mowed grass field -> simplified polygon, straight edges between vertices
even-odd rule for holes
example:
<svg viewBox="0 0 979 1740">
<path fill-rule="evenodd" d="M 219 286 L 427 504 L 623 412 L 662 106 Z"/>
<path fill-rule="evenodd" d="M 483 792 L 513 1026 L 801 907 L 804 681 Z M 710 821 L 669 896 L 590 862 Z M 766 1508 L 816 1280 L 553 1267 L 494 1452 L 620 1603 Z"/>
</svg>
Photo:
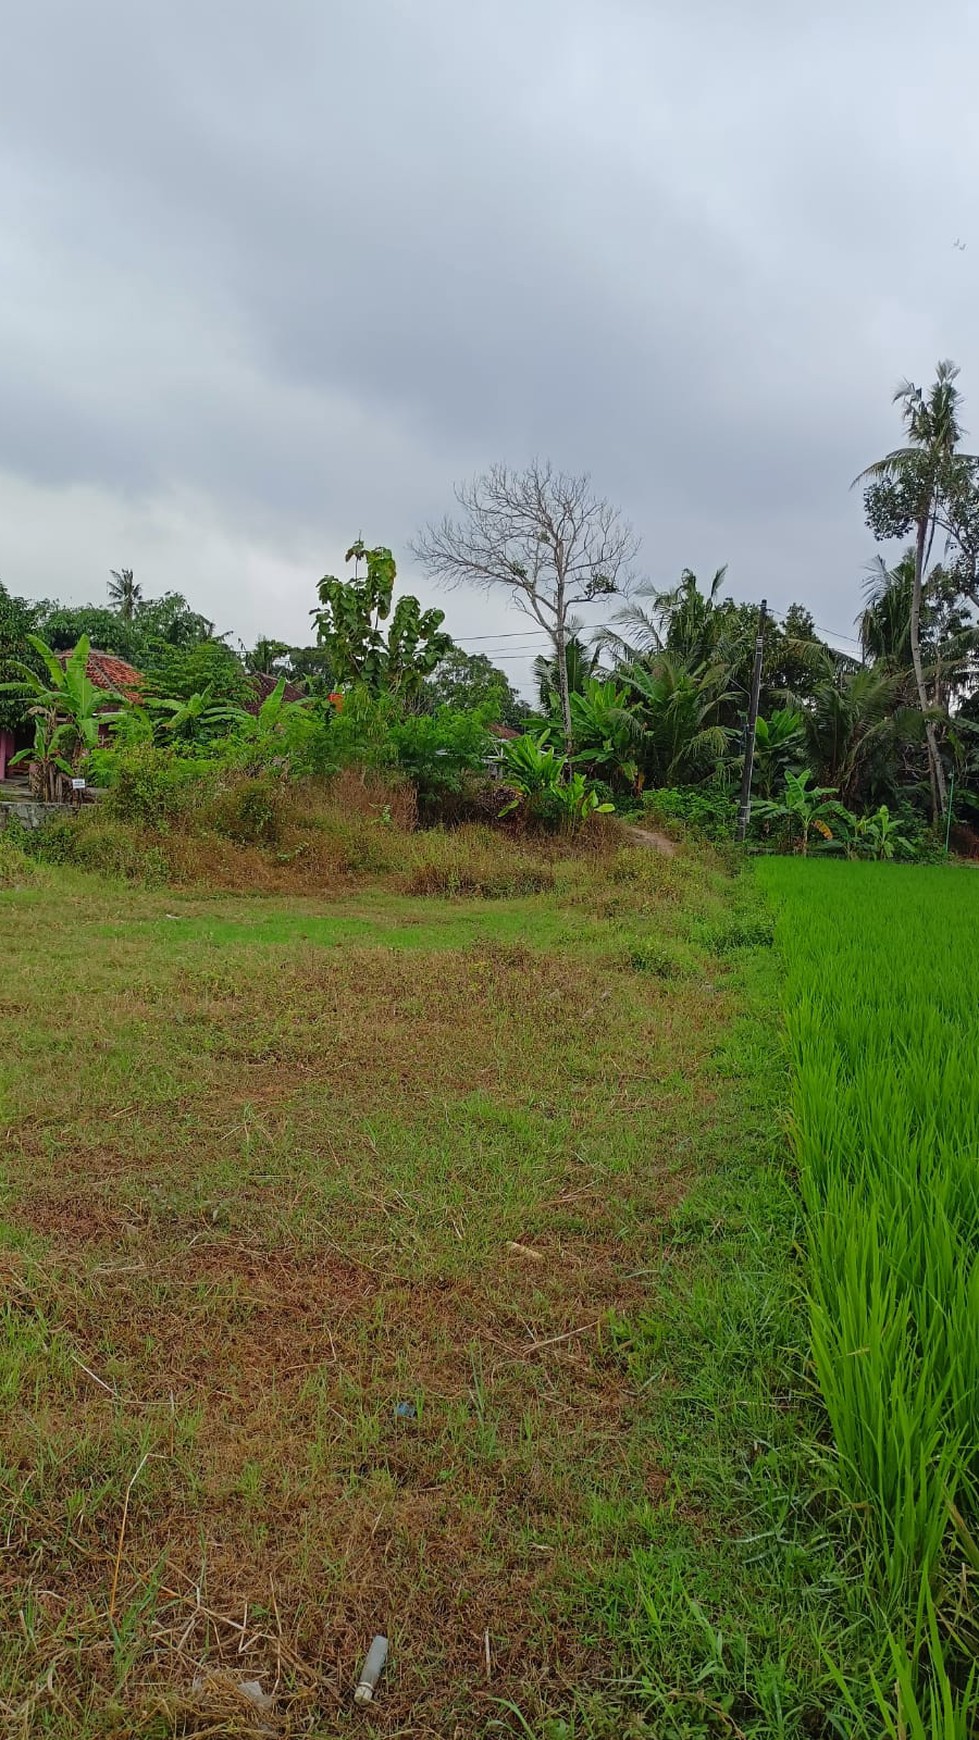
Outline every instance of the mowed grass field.
<svg viewBox="0 0 979 1740">
<path fill-rule="evenodd" d="M 418 898 L 366 886 L 326 901 L 146 891 L 63 869 L 11 872 L 0 895 L 0 1158 L 2 1165 L 0 1712 L 6 1732 L 58 1736 L 284 1733 L 410 1735 L 646 1733 L 703 1731 L 737 1694 L 751 1732 L 767 1733 L 770 1706 L 810 1707 L 822 1672 L 818 1636 L 833 1556 L 814 1540 L 806 1578 L 786 1574 L 783 1536 L 800 1528 L 777 1499 L 778 1529 L 746 1556 L 740 1534 L 772 1511 L 770 1462 L 795 1458 L 802 1388 L 784 1369 L 802 1320 L 790 1261 L 795 1209 L 778 1167 L 772 1095 L 774 1029 L 739 1026 L 751 971 L 769 971 L 770 940 L 753 895 L 714 866 L 630 847 L 556 865 L 550 892 L 500 901 Z M 351 1709 L 357 1667 L 375 1631 L 391 1638 L 391 1660 L 370 1713 Z M 708 1614 L 733 1624 L 744 1657 L 732 1676 Z M 265 1708 L 240 1691 L 242 1679 L 261 1682 Z"/>
</svg>

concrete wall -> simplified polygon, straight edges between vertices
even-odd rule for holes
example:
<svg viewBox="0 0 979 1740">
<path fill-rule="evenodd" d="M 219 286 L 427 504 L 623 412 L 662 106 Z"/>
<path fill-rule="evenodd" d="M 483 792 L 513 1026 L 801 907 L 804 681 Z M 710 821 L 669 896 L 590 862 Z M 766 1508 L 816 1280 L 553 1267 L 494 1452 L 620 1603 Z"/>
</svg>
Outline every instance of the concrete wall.
<svg viewBox="0 0 979 1740">
<path fill-rule="evenodd" d="M 39 829 L 54 818 L 74 815 L 74 806 L 66 804 L 55 804 L 29 800 L 12 802 L 0 802 L 0 829 L 15 822 L 27 829 L 34 830 Z"/>
</svg>

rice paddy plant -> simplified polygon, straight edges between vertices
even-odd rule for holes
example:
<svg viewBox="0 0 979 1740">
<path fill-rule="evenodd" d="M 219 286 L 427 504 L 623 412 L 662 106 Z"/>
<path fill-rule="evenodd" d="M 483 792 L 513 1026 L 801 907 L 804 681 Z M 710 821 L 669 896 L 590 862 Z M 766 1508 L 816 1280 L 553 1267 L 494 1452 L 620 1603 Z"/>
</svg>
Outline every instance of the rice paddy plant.
<svg viewBox="0 0 979 1740">
<path fill-rule="evenodd" d="M 973 1538 L 979 1518 L 979 1039 L 975 987 L 979 973 L 979 885 L 968 870 L 772 860 L 758 870 L 780 908 L 779 942 L 787 968 L 786 1023 L 793 1072 L 790 1130 L 807 1221 L 812 1363 L 832 1431 L 832 1476 L 863 1534 L 869 1595 L 890 1615 L 894 1681 L 881 1689 L 881 1715 L 888 1733 L 929 1740 L 969 1733 L 977 1715 L 976 1682 L 964 1665 L 977 1637 L 976 1569 L 961 1544 Z"/>
</svg>

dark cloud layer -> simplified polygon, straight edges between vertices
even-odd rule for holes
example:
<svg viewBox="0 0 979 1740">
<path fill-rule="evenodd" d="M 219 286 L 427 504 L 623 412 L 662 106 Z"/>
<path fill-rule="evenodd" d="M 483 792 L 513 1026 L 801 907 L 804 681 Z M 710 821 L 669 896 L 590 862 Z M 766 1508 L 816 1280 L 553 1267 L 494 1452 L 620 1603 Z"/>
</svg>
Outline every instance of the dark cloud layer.
<svg viewBox="0 0 979 1740">
<path fill-rule="evenodd" d="M 89 593 L 124 559 L 157 584 L 193 585 L 211 613 L 242 631 L 301 628 L 312 582 L 358 529 L 403 548 L 417 523 L 448 504 L 453 480 L 490 460 L 542 454 L 592 474 L 644 533 L 644 567 L 663 581 L 685 563 L 708 568 L 730 559 L 735 591 L 809 600 L 821 622 L 849 627 L 869 546 L 848 480 L 894 433 L 888 397 L 899 375 L 924 376 L 944 353 L 963 362 L 965 390 L 979 396 L 979 349 L 972 335 L 979 239 L 972 186 L 977 130 L 972 92 L 979 23 L 967 0 L 940 0 L 927 17 L 904 0 L 834 0 L 817 11 L 784 1 L 504 0 L 462 7 L 457 0 L 106 0 L 37 0 L 6 18 L 4 100 L 0 115 L 0 322 L 0 574 L 26 589 Z M 475 635 L 511 627 L 487 600 L 451 600 L 452 624 Z"/>
</svg>

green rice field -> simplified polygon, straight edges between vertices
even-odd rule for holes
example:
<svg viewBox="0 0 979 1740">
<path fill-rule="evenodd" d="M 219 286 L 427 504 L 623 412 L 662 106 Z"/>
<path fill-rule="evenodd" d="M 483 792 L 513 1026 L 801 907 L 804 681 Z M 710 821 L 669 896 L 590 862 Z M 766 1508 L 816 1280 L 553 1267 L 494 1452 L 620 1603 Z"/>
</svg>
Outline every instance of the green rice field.
<svg viewBox="0 0 979 1740">
<path fill-rule="evenodd" d="M 777 939 L 785 970 L 783 993 L 792 1070 L 790 1132 L 805 1216 L 812 1364 L 828 1423 L 824 1468 L 845 1502 L 862 1555 L 867 1599 L 888 1638 L 888 1656 L 872 1676 L 886 1733 L 949 1739 L 975 1732 L 977 1623 L 979 1423 L 979 884 L 970 870 L 771 860 L 757 872 L 779 912 Z"/>
</svg>

